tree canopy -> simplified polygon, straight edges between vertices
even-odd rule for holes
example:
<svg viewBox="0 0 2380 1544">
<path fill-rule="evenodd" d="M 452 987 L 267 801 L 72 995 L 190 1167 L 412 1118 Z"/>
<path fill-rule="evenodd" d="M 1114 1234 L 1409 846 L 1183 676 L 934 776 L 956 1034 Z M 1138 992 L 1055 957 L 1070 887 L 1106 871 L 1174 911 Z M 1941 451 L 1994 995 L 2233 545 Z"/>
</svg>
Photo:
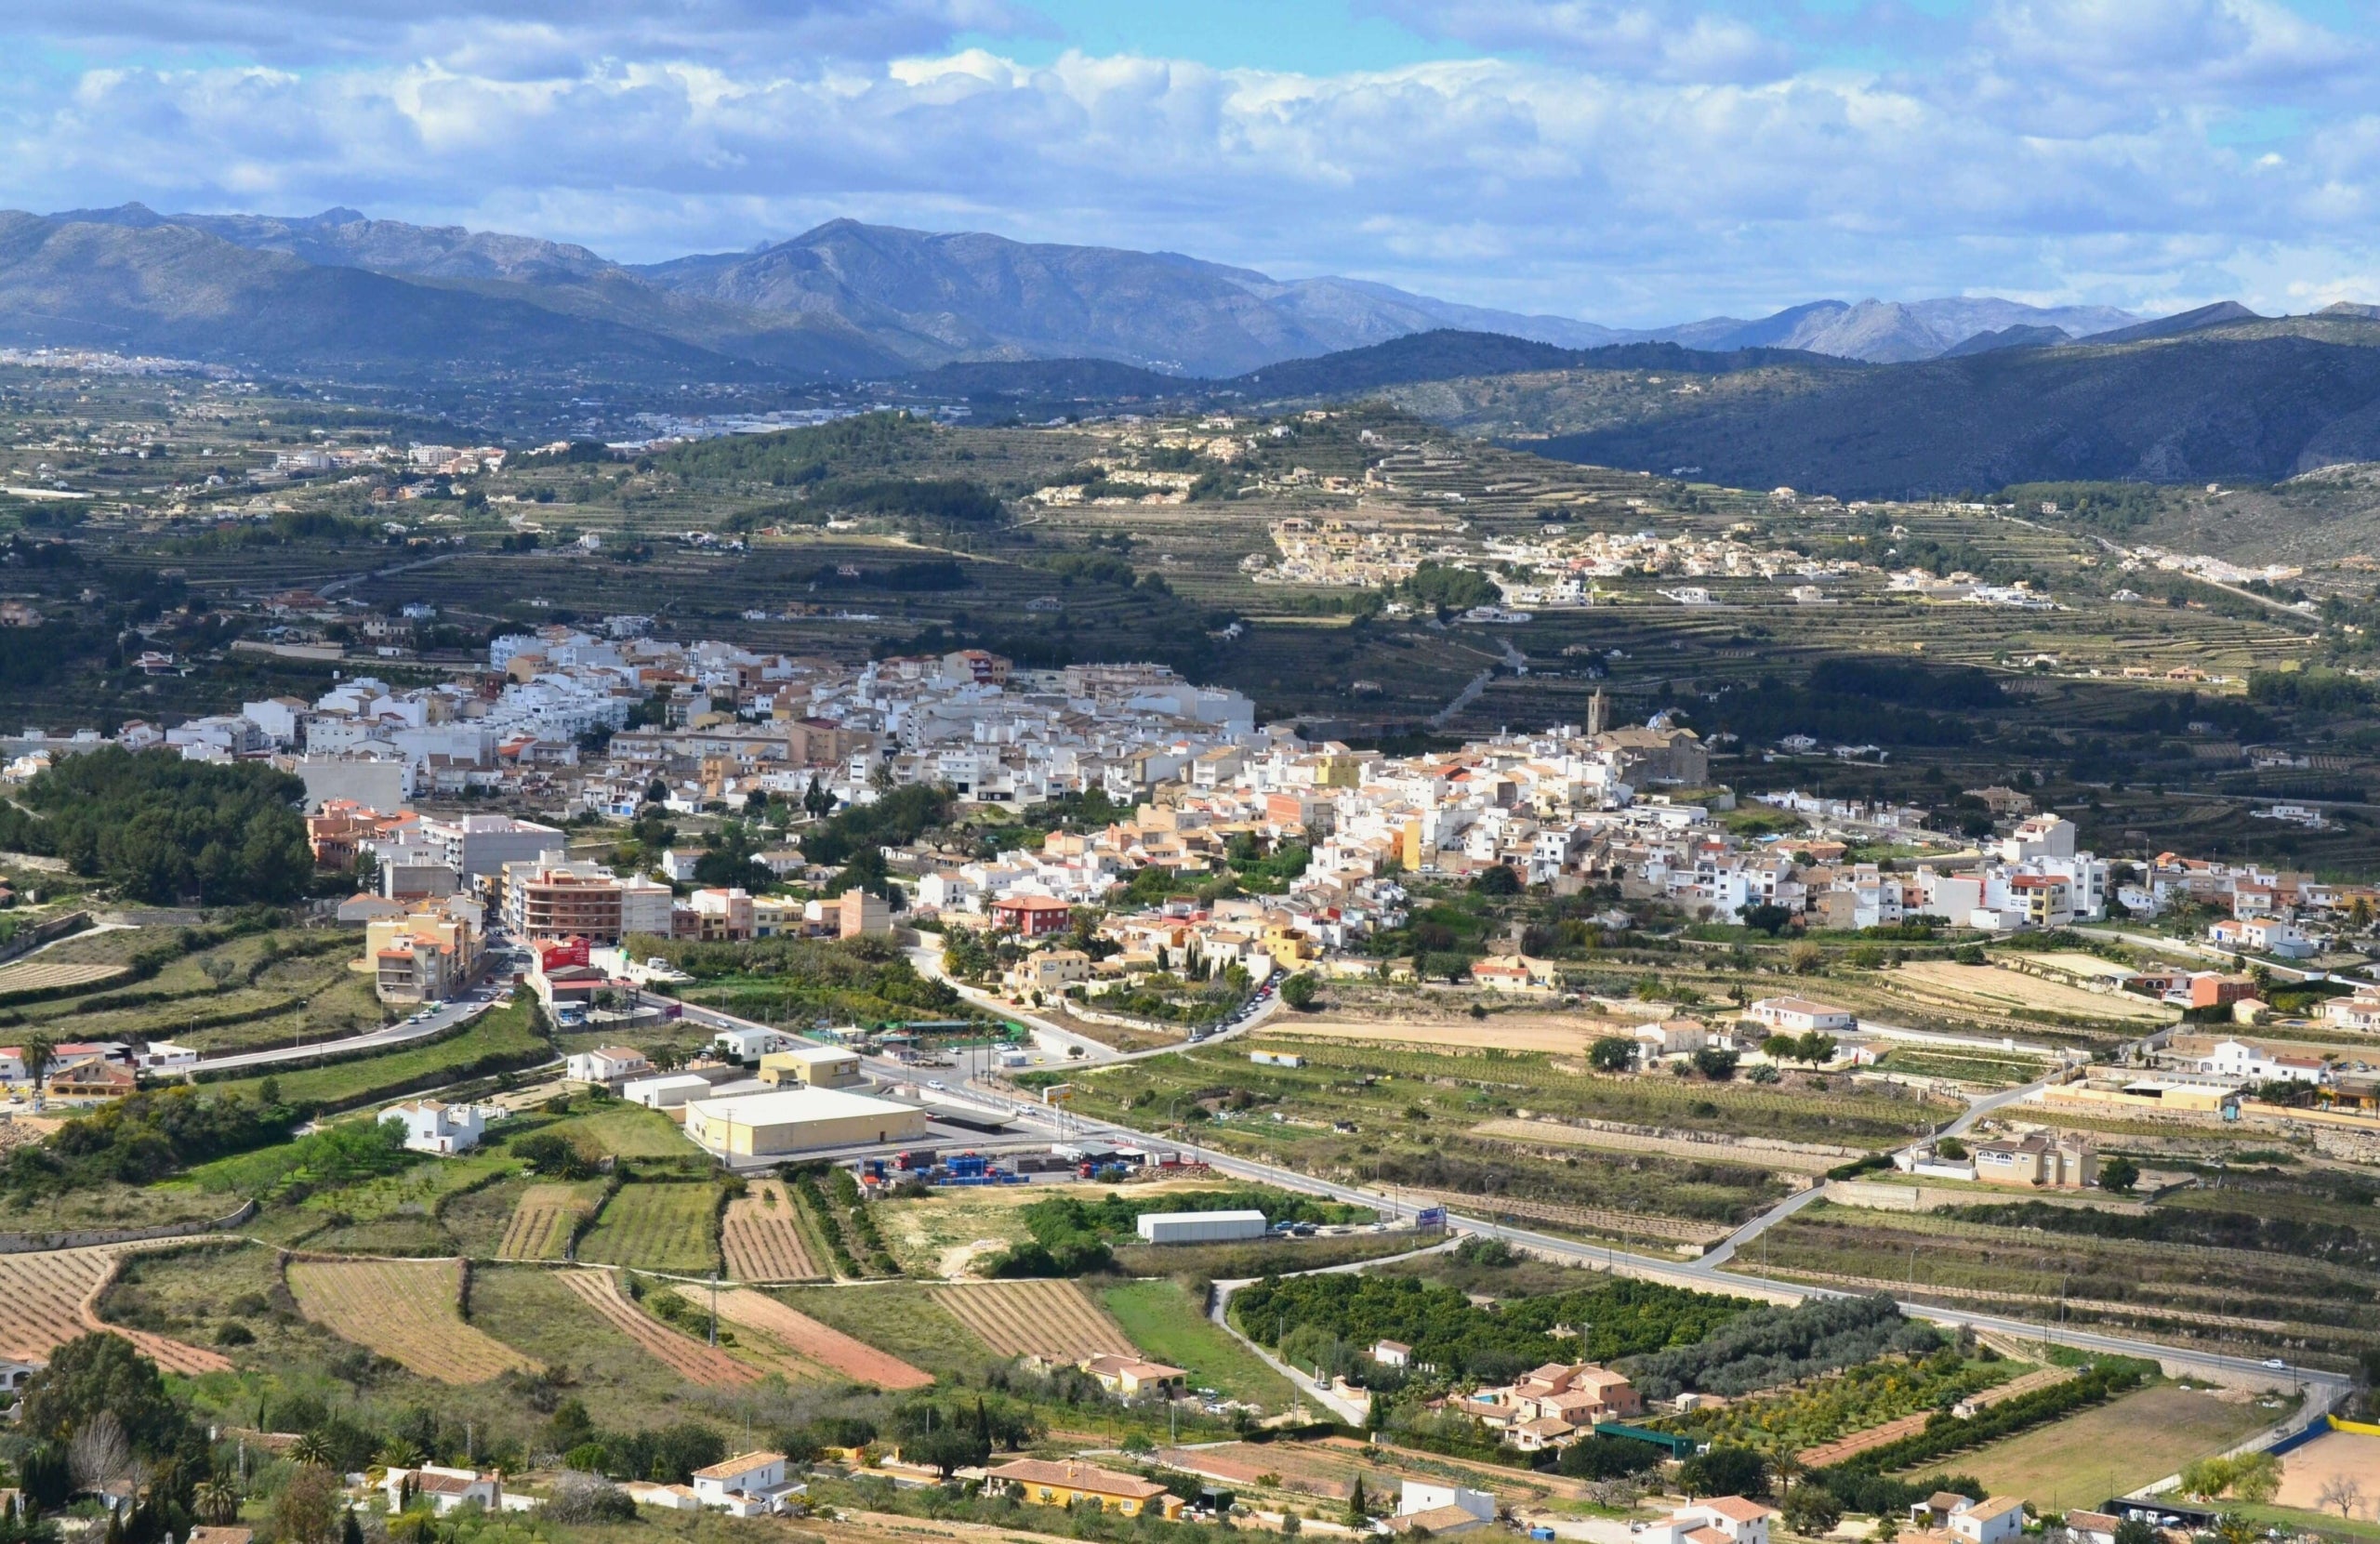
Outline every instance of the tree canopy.
<svg viewBox="0 0 2380 1544">
<path fill-rule="evenodd" d="M 311 855 L 299 809 L 305 792 L 299 779 L 259 763 L 215 764 L 186 760 L 171 751 L 131 752 L 112 746 L 63 759 L 28 783 L 12 805 L 0 805 L 0 847 L 60 857 L 78 875 L 112 880 L 131 899 L 166 905 L 194 895 L 208 904 L 287 902 L 302 895 L 312 875 Z"/>
</svg>

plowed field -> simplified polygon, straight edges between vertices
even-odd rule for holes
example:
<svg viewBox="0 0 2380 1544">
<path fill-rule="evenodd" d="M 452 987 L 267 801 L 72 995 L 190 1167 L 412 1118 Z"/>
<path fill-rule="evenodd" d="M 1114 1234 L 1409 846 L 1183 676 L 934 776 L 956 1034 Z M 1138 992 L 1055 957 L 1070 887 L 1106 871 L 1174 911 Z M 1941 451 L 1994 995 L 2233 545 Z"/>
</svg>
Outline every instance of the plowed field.
<svg viewBox="0 0 2380 1544">
<path fill-rule="evenodd" d="M 1051 1361 L 1071 1363 L 1098 1354 L 1136 1354 L 1135 1348 L 1114 1320 L 1073 1281 L 1035 1280 L 956 1285 L 940 1290 L 943 1305 L 1001 1356 L 1035 1355 Z"/>
<path fill-rule="evenodd" d="M 93 984 L 124 973 L 124 967 L 118 965 L 36 960 L 0 968 L 0 993 L 6 993 Z"/>
<path fill-rule="evenodd" d="M 536 1370 L 534 1361 L 461 1320 L 458 1307 L 462 1265 L 460 1260 L 356 1260 L 291 1261 L 286 1271 L 289 1286 L 306 1316 L 343 1338 L 386 1356 L 421 1376 L 456 1385 L 481 1383 L 510 1369 Z"/>
<path fill-rule="evenodd" d="M 575 1270 L 560 1273 L 561 1281 L 604 1319 L 660 1362 L 692 1382 L 711 1387 L 731 1387 L 758 1382 L 763 1375 L 760 1370 L 724 1353 L 668 1327 L 642 1312 L 622 1294 L 616 1276 L 609 1271 Z M 726 1318 L 726 1294 L 722 1294 L 721 1315 Z"/>
<path fill-rule="evenodd" d="M 746 1287 L 719 1293 L 719 1312 L 721 1319 L 761 1332 L 784 1344 L 796 1356 L 851 1380 L 892 1390 L 924 1388 L 933 1382 L 932 1376 L 890 1354 L 792 1309 L 774 1299 Z"/>
<path fill-rule="evenodd" d="M 0 1353 L 17 1358 L 46 1361 L 53 1348 L 92 1330 L 107 1330 L 128 1340 L 167 1370 L 190 1375 L 230 1369 L 232 1364 L 219 1353 L 153 1334 L 106 1324 L 95 1313 L 96 1300 L 112 1276 L 124 1249 L 109 1247 L 0 1256 Z"/>
<path fill-rule="evenodd" d="M 794 1204 L 782 1181 L 754 1181 L 750 1194 L 728 1204 L 721 1234 L 728 1274 L 736 1281 L 749 1283 L 822 1280 L 828 1273 L 813 1259 L 797 1227 Z"/>
<path fill-rule="evenodd" d="M 575 1224 L 587 1209 L 588 1203 L 573 1185 L 556 1183 L 530 1185 L 520 1197 L 497 1248 L 497 1259 L 509 1260 L 550 1260 L 564 1259 Z"/>
</svg>

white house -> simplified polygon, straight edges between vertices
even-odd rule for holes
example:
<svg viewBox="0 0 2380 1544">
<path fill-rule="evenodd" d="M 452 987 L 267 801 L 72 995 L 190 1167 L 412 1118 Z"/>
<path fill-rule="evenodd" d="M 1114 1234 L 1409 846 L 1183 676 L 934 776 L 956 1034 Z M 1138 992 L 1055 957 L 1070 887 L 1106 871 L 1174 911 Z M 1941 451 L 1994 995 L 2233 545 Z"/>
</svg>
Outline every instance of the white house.
<svg viewBox="0 0 2380 1544">
<path fill-rule="evenodd" d="M 614 1045 L 572 1054 L 566 1062 L 566 1077 L 575 1081 L 609 1085 L 640 1076 L 652 1071 L 652 1063 L 642 1053 L 631 1048 Z"/>
<path fill-rule="evenodd" d="M 1445 1508 L 1455 1508 L 1483 1521 L 1494 1521 L 1498 1504 L 1492 1493 L 1458 1486 L 1432 1484 L 1408 1479 L 1402 1482 L 1397 1515 L 1410 1516 Z"/>
<path fill-rule="evenodd" d="M 738 1455 L 694 1472 L 693 1486 L 697 1504 L 740 1516 L 762 1515 L 779 1510 L 784 1498 L 794 1491 L 786 1482 L 787 1455 L 770 1451 L 756 1451 Z"/>
<path fill-rule="evenodd" d="M 1947 1520 L 1950 1534 L 1966 1544 L 1994 1544 L 2021 1536 L 2024 1524 L 2024 1503 L 2021 1498 L 1995 1497 L 1954 1508 Z"/>
<path fill-rule="evenodd" d="M 160 1040 L 149 1042 L 140 1058 L 140 1065 L 144 1070 L 168 1072 L 183 1070 L 195 1066 L 201 1057 L 197 1049 L 172 1042 Z"/>
<path fill-rule="evenodd" d="M 695 877 L 694 870 L 699 854 L 692 851 L 681 851 L 673 848 L 665 851 L 659 860 L 658 866 L 672 883 L 691 883 Z"/>
<path fill-rule="evenodd" d="M 1645 1525 L 1637 1537 L 1639 1544 L 1768 1544 L 1772 1510 L 1740 1497 L 1730 1496 L 1708 1498 L 1679 1509 L 1666 1521 Z"/>
<path fill-rule="evenodd" d="M 1375 1342 L 1370 1353 L 1373 1360 L 1382 1366 L 1403 1368 L 1409 1365 L 1413 1348 L 1404 1343 L 1384 1339 Z"/>
<path fill-rule="evenodd" d="M 2244 1042 L 2229 1039 L 2218 1043 L 2197 1065 L 2200 1073 L 2254 1083 L 2286 1081 L 2320 1085 L 2332 1081 L 2332 1066 L 2317 1058 L 2275 1053 Z"/>
<path fill-rule="evenodd" d="M 1775 997 L 1756 1000 L 1748 1007 L 1747 1016 L 1779 1033 L 1800 1034 L 1817 1031 L 1834 1032 L 1846 1031 L 1854 1027 L 1855 1015 L 1848 1010 L 1796 997 Z"/>
<path fill-rule="evenodd" d="M 720 1052 L 730 1059 L 740 1062 L 757 1062 L 760 1057 L 786 1049 L 796 1043 L 791 1036 L 776 1030 L 755 1026 L 721 1029 L 716 1036 L 713 1044 Z"/>
<path fill-rule="evenodd" d="M 503 1493 L 500 1474 L 436 1465 L 426 1465 L 416 1468 L 393 1467 L 388 1470 L 382 1485 L 392 1512 L 398 1510 L 406 1492 L 429 1498 L 437 1513 L 443 1515 L 470 1501 L 479 1501 L 490 1513 L 503 1510 Z"/>
<path fill-rule="evenodd" d="M 475 1149 L 483 1135 L 486 1115 L 480 1105 L 450 1104 L 435 1100 L 426 1099 L 393 1105 L 383 1111 L 380 1119 L 383 1124 L 399 1123 L 406 1128 L 403 1145 L 408 1150 L 440 1155 L 455 1155 Z"/>
</svg>

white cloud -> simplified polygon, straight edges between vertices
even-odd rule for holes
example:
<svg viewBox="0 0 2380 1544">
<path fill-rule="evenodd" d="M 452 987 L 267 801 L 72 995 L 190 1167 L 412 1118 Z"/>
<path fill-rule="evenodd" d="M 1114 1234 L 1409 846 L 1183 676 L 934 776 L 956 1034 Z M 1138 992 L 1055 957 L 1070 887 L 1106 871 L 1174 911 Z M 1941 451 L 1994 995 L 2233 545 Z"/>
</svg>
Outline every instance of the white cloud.
<svg viewBox="0 0 2380 1544">
<path fill-rule="evenodd" d="M 268 0 L 218 0 L 173 13 L 216 40 L 205 57 L 124 59 L 0 81 L 0 200 L 39 209 L 139 198 L 160 207 L 298 212 L 343 202 L 382 216 L 531 231 L 636 261 L 787 235 L 833 216 L 1171 249 L 1292 274 L 1345 271 L 1482 303 L 1629 322 L 1748 310 L 1818 297 L 2005 291 L 2130 304 L 2228 294 L 2273 306 L 2380 271 L 2371 223 L 2380 182 L 2380 119 L 2352 105 L 2374 74 L 2367 50 L 2260 0 L 2003 0 L 1924 61 L 1857 70 L 1686 0 L 1491 6 L 1484 0 L 1379 0 L 1411 25 L 1512 54 L 1321 76 L 1071 51 L 1041 66 L 946 41 L 968 17 L 1021 27 L 995 0 L 686 1 L 665 33 L 648 5 L 534 0 L 483 21 L 452 0 L 362 0 L 311 59 L 225 41 L 284 15 Z M 2315 113 L 2320 131 L 2284 145 L 2214 143 L 2210 124 L 2268 106 Z M 93 37 L 141 24 L 137 0 L 90 0 Z M 65 26 L 62 8 L 13 21 L 20 35 Z"/>
</svg>

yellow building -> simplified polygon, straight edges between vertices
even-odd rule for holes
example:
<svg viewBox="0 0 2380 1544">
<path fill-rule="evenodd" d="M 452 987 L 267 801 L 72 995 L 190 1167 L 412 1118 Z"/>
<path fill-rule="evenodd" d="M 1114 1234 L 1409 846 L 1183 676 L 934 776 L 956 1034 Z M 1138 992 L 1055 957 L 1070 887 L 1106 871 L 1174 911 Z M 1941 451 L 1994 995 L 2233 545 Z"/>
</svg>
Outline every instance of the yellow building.
<svg viewBox="0 0 2380 1544">
<path fill-rule="evenodd" d="M 483 939 L 483 908 L 477 901 L 460 894 L 418 903 L 402 914 L 372 920 L 366 926 L 364 960 L 374 975 L 376 994 L 383 1002 L 414 1003 L 445 1000 L 460 993 L 477 972 Z"/>
<path fill-rule="evenodd" d="M 684 1131 L 688 1138 L 715 1156 L 728 1160 L 919 1140 L 927 1135 L 927 1117 L 924 1109 L 874 1097 L 825 1089 L 803 1089 L 691 1102 L 685 1107 Z"/>
<path fill-rule="evenodd" d="M 796 1085 L 828 1089 L 854 1087 L 864 1081 L 859 1053 L 840 1048 L 805 1045 L 762 1055 L 759 1066 L 759 1077 L 775 1086 Z"/>
<path fill-rule="evenodd" d="M 1062 1461 L 1020 1459 L 988 1471 L 989 1481 L 1018 1486 L 1027 1503 L 1064 1507 L 1086 1500 L 1130 1517 L 1151 1511 L 1170 1521 L 1178 1517 L 1183 1505 L 1183 1499 L 1153 1482 L 1136 1476 L 1102 1470 L 1072 1459 Z"/>
</svg>

